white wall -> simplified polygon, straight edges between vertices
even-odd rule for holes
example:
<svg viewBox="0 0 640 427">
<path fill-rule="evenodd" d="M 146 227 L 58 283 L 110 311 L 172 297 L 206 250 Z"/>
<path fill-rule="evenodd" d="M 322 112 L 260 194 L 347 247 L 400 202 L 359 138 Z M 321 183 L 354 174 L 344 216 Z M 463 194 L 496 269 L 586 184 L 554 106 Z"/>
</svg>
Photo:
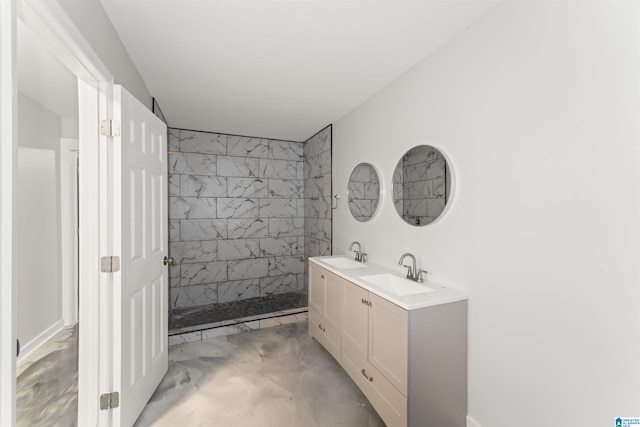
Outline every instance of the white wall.
<svg viewBox="0 0 640 427">
<path fill-rule="evenodd" d="M 611 426 L 616 416 L 640 416 L 640 301 L 639 84 L 639 14 L 637 2 L 506 1 L 458 37 L 334 125 L 333 150 L 334 191 L 345 199 L 348 176 L 359 162 L 371 162 L 379 168 L 385 188 L 380 213 L 369 223 L 360 223 L 351 217 L 345 202 L 334 213 L 334 252 L 345 252 L 351 240 L 362 241 L 371 261 L 401 270 L 396 264 L 402 252 L 413 252 L 431 277 L 469 292 L 469 414 L 481 427 L 562 425 Z M 407 149 L 421 143 L 437 145 L 450 156 L 459 185 L 447 215 L 431 227 L 417 228 L 402 223 L 393 207 L 390 184 L 396 163 Z"/>
<path fill-rule="evenodd" d="M 79 137 L 79 124 L 78 117 L 61 117 L 61 138 L 78 139 Z"/>
<path fill-rule="evenodd" d="M 103 8 L 99 0 L 56 0 L 60 5 L 105 65 L 113 75 L 116 83 L 123 86 L 147 107 L 151 110 L 151 96 L 145 84 L 132 61 L 121 40 Z M 140 31 L 144 31 L 145 25 L 152 25 L 152 23 L 141 23 Z"/>
<path fill-rule="evenodd" d="M 24 347 L 41 335 L 57 328 L 62 320 L 60 269 L 61 258 L 60 209 L 60 191 L 59 150 L 61 130 L 61 118 L 22 94 L 18 96 L 18 153 L 16 194 L 17 204 L 17 335 Z"/>
</svg>

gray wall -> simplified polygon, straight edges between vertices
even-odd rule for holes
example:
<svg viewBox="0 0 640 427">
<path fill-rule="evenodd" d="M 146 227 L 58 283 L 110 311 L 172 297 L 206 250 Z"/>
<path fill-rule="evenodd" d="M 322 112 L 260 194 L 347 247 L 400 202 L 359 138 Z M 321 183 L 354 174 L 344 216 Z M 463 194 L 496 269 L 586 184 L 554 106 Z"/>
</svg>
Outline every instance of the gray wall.
<svg viewBox="0 0 640 427">
<path fill-rule="evenodd" d="M 169 191 L 170 251 L 175 263 L 170 270 L 171 307 L 176 308 L 226 302 L 267 295 L 302 290 L 304 286 L 304 182 L 303 143 L 175 129 L 169 129 Z"/>
</svg>

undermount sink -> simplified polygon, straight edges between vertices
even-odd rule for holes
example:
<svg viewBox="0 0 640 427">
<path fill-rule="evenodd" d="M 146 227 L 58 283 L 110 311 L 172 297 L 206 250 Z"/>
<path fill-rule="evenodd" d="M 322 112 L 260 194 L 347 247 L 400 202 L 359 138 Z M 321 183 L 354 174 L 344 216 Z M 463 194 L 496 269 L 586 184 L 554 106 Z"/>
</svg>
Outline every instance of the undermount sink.
<svg viewBox="0 0 640 427">
<path fill-rule="evenodd" d="M 321 260 L 325 263 L 333 267 L 340 269 L 348 269 L 363 268 L 367 266 L 364 263 L 358 262 L 348 258 L 344 257 L 338 257 L 336 258 L 328 258 Z"/>
<path fill-rule="evenodd" d="M 422 284 L 394 275 L 384 273 L 386 274 L 380 274 L 361 276 L 359 279 L 374 285 L 398 296 L 404 296 L 434 291 L 435 290 Z"/>
</svg>

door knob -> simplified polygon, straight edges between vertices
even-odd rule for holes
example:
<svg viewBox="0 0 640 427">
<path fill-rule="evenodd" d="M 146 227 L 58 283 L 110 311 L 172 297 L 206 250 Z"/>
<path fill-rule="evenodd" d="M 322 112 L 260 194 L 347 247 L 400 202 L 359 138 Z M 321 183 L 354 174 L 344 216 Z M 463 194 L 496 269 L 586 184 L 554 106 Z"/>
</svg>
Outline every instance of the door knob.
<svg viewBox="0 0 640 427">
<path fill-rule="evenodd" d="M 163 263 L 164 265 L 173 264 L 174 260 L 173 257 L 167 257 L 165 256 L 163 260 Z"/>
</svg>

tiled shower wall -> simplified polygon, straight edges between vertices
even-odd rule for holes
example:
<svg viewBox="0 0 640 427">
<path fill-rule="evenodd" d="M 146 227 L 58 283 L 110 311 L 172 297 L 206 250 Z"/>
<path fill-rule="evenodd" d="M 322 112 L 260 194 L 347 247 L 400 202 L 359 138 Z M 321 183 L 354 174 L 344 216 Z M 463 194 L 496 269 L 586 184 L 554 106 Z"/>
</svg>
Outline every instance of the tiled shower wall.
<svg viewBox="0 0 640 427">
<path fill-rule="evenodd" d="M 304 237 L 305 233 L 304 172 L 304 148 L 302 143 L 175 129 L 169 129 L 169 192 L 170 254 L 175 260 L 170 269 L 170 296 L 172 309 L 227 302 L 279 293 L 305 291 Z"/>
<path fill-rule="evenodd" d="M 304 226 L 305 244 L 305 257 L 330 255 L 332 251 L 332 176 L 331 172 L 332 164 L 331 152 L 332 142 L 332 127 L 329 125 L 305 142 L 304 146 L 305 201 L 305 222 Z"/>
</svg>

